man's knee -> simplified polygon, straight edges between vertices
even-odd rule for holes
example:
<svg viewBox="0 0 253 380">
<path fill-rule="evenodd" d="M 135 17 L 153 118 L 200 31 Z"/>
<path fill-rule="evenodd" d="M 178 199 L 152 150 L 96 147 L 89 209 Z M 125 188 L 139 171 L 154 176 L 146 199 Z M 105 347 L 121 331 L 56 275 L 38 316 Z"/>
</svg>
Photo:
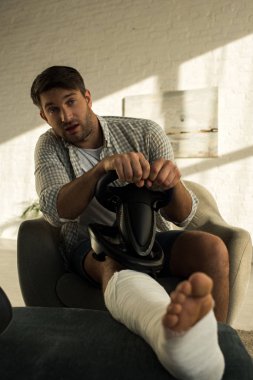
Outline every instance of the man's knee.
<svg viewBox="0 0 253 380">
<path fill-rule="evenodd" d="M 229 256 L 227 248 L 225 244 L 222 239 L 215 235 L 207 233 L 203 233 L 200 237 L 202 247 L 203 251 L 203 259 L 207 260 L 208 264 L 213 266 L 218 275 L 219 272 L 224 275 L 228 274 L 229 270 Z"/>
<path fill-rule="evenodd" d="M 177 275 L 187 276 L 195 271 L 202 271 L 214 277 L 221 276 L 227 276 L 229 272 L 229 255 L 225 244 L 219 237 L 202 231 L 187 231 L 178 237 L 173 247 L 170 264 L 171 272 Z"/>
</svg>

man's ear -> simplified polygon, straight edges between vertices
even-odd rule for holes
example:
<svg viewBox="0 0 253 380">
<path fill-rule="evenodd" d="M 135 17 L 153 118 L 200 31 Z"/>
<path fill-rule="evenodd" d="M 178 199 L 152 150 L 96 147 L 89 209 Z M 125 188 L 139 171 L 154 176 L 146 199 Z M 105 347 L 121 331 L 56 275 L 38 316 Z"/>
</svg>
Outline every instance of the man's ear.
<svg viewBox="0 0 253 380">
<path fill-rule="evenodd" d="M 40 110 L 40 114 L 41 118 L 47 122 L 48 122 L 46 117 L 43 111 L 44 110 Z"/>
<path fill-rule="evenodd" d="M 87 103 L 90 108 L 92 107 L 92 100 L 90 91 L 86 89 L 85 94 L 85 96 L 84 96 Z"/>
</svg>

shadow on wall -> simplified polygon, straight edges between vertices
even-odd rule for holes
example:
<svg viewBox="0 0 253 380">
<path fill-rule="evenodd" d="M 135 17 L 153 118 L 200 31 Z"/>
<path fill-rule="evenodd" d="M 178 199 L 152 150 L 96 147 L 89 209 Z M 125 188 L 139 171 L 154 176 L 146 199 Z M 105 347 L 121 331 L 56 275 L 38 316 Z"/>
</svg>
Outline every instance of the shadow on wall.
<svg viewBox="0 0 253 380">
<path fill-rule="evenodd" d="M 178 81 L 178 69 L 181 63 L 231 42 L 252 33 L 253 27 L 249 15 L 253 15 L 253 7 L 250 1 L 239 2 L 226 0 L 209 2 L 189 1 L 140 0 L 136 1 L 129 0 L 115 4 L 115 0 L 102 1 L 86 0 L 76 0 L 73 4 L 63 0 L 59 4 L 46 0 L 45 1 L 14 2 L 0 1 L 0 26 L 2 62 L 5 66 L 0 75 L 1 83 L 1 121 L 9 127 L 2 130 L 0 136 L 0 144 L 31 129 L 38 125 L 38 112 L 33 106 L 29 97 L 30 86 L 35 76 L 43 69 L 53 64 L 65 64 L 74 66 L 82 72 L 95 101 L 152 76 L 157 76 L 161 91 L 177 89 Z"/>
<path fill-rule="evenodd" d="M 204 160 L 198 163 L 197 165 L 195 164 L 187 166 L 181 169 L 182 175 L 183 176 L 188 176 L 192 175 L 196 173 L 196 166 L 199 174 L 200 171 L 200 173 L 211 169 L 215 167 L 222 166 L 250 157 L 253 157 L 253 146 L 252 146 L 233 152 L 229 153 L 215 159 L 215 160 L 211 158 L 211 159 Z"/>
</svg>

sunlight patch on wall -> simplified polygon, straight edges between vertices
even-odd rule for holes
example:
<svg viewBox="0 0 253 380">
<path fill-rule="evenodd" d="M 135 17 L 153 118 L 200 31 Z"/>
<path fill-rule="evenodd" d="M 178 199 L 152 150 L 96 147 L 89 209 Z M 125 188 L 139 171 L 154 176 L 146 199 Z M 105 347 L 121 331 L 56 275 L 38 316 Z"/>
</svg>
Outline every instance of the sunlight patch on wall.
<svg viewBox="0 0 253 380">
<path fill-rule="evenodd" d="M 18 146 L 23 145 L 26 141 L 26 145 L 28 145 L 27 142 L 39 137 L 39 136 L 49 128 L 48 124 L 44 123 L 29 131 L 23 133 L 10 139 L 7 141 L 0 143 L 0 149 L 4 148 L 7 149 L 11 146 Z"/>
<path fill-rule="evenodd" d="M 253 34 L 249 34 L 249 35 L 226 44 L 216 49 L 211 50 L 204 54 L 196 56 L 180 64 L 178 68 L 178 89 L 185 89 L 201 88 L 209 86 L 225 85 L 234 88 L 242 84 L 238 81 L 240 74 L 244 73 L 242 77 L 246 79 L 245 70 L 252 73 L 252 68 L 249 62 L 252 62 L 253 54 L 252 46 L 253 40 Z M 243 86 L 248 83 L 243 81 Z"/>
<path fill-rule="evenodd" d="M 13 138 L 4 143 L 0 144 L 0 154 L 2 163 L 0 173 L 1 177 L 0 186 L 0 193 L 2 196 L 0 219 L 0 237 L 11 239 L 16 237 L 18 227 L 21 220 L 20 217 L 26 207 L 34 201 L 37 197 L 35 189 L 34 174 L 34 149 L 39 136 L 48 129 L 48 125 L 42 124 L 36 128 Z"/>
</svg>

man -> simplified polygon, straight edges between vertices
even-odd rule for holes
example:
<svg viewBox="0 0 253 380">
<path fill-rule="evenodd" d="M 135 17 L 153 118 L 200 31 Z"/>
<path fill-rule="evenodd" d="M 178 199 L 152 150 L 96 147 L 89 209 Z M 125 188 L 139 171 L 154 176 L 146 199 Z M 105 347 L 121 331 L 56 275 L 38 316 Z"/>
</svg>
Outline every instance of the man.
<svg viewBox="0 0 253 380">
<path fill-rule="evenodd" d="M 166 136 L 158 125 L 148 120 L 113 117 L 98 117 L 92 110 L 92 101 L 90 92 L 85 87 L 82 77 L 75 69 L 63 66 L 54 66 L 45 70 L 34 80 L 31 90 L 32 101 L 39 107 L 41 117 L 51 126 L 50 130 L 40 137 L 36 147 L 35 158 L 36 187 L 40 198 L 40 207 L 46 219 L 52 224 L 57 226 L 61 225 L 65 256 L 71 267 L 87 280 L 102 286 L 107 307 L 114 317 L 126 324 L 129 328 L 143 336 L 152 346 L 163 364 L 170 372 L 178 374 L 178 364 L 174 370 L 166 352 L 168 344 L 164 342 L 164 333 L 155 335 L 160 337 L 154 347 L 152 337 L 156 329 L 150 321 L 155 319 L 159 332 L 169 328 L 174 331 L 189 330 L 189 335 L 194 334 L 194 340 L 199 333 L 193 332 L 211 315 L 212 302 L 211 289 L 215 303 L 216 318 L 220 321 L 226 321 L 228 302 L 228 253 L 224 244 L 218 237 L 202 232 L 170 231 L 170 222 L 183 227 L 189 223 L 197 208 L 197 199 L 184 185 L 180 178 L 180 172 L 174 162 L 172 149 Z M 119 264 L 107 257 L 104 263 L 94 260 L 86 225 L 95 221 L 113 225 L 115 216 L 99 204 L 94 197 L 94 190 L 99 179 L 110 170 L 116 171 L 120 181 L 133 183 L 139 187 L 146 186 L 150 188 L 157 186 L 161 189 L 173 188 L 172 200 L 158 213 L 157 228 L 161 231 L 156 236 L 165 253 L 164 269 L 161 274 L 168 274 L 190 278 L 184 283 L 180 284 L 172 298 L 171 304 L 165 314 L 164 305 L 169 303 L 168 295 L 163 294 L 159 314 L 148 318 L 147 331 L 143 332 L 143 308 L 134 313 L 132 309 L 144 304 L 156 311 L 156 302 L 163 290 L 150 276 L 121 268 Z M 215 352 L 219 375 L 204 377 L 218 379 L 222 371 L 223 361 L 217 343 L 212 341 L 211 352 Z M 135 294 L 128 307 L 125 293 Z M 154 289 L 154 300 L 149 299 L 153 292 L 147 288 Z M 202 378 L 194 372 L 193 379 Z M 141 327 L 136 328 L 136 324 L 140 323 Z M 190 354 L 190 363 L 194 362 Z"/>
</svg>

